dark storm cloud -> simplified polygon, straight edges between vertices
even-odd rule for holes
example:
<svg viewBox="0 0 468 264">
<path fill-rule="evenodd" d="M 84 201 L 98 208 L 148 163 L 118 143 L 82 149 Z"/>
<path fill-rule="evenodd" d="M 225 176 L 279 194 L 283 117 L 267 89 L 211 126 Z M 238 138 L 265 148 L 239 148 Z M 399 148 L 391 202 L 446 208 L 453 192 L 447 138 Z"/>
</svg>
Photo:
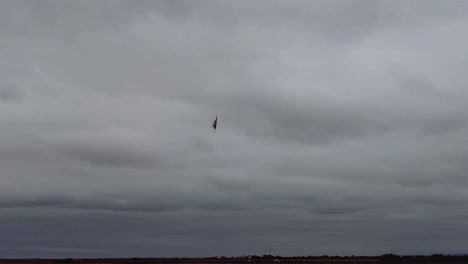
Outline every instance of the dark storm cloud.
<svg viewBox="0 0 468 264">
<path fill-rule="evenodd" d="M 466 79 L 467 1 L 297 1 L 70 1 L 39 0 L 0 2 L 0 225 L 8 246 L 0 248 L 0 257 L 131 257 L 240 255 L 249 254 L 311 255 L 422 254 L 463 252 L 468 214 L 461 210 L 468 201 L 466 193 L 468 165 L 466 145 L 468 132 Z M 209 127 L 216 114 L 219 118 L 216 133 Z"/>
</svg>

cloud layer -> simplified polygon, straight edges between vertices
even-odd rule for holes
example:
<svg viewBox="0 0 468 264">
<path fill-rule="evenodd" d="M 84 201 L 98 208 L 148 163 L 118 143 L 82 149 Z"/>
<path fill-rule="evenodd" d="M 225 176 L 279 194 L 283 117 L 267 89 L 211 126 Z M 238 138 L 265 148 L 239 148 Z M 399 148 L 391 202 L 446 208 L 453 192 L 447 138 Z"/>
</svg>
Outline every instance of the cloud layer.
<svg viewBox="0 0 468 264">
<path fill-rule="evenodd" d="M 465 1 L 322 1 L 119 1 L 90 1 L 68 2 L 45 0 L 0 2 L 0 210 L 3 242 L 0 257 L 168 257 L 258 254 L 299 255 L 349 255 L 465 253 L 468 215 L 462 209 L 468 201 L 468 114 L 466 30 L 468 5 Z M 216 114 L 220 120 L 215 134 L 209 125 Z"/>
</svg>

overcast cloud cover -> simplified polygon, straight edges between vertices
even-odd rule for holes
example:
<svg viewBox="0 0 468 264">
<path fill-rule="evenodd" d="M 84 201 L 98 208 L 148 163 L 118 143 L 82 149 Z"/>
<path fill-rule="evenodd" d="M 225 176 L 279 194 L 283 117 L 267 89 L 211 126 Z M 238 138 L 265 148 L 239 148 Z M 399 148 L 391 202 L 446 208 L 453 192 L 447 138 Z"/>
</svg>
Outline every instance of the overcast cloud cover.
<svg viewBox="0 0 468 264">
<path fill-rule="evenodd" d="M 288 0 L 220 1 L 104 1 L 1 0 L 0 13 L 0 257 L 185 257 L 255 254 L 296 255 L 351 255 L 467 253 L 468 245 L 468 48 L 468 1 Z M 215 114 L 220 118 L 216 134 L 210 127 Z"/>
</svg>

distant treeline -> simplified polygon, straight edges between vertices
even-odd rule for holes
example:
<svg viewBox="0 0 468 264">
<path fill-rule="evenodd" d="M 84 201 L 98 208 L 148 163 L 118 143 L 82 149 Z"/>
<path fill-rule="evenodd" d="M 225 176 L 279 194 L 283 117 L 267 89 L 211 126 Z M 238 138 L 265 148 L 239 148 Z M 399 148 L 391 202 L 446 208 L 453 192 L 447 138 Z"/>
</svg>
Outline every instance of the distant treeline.
<svg viewBox="0 0 468 264">
<path fill-rule="evenodd" d="M 384 262 L 388 264 L 397 263 L 402 263 L 409 264 L 413 263 L 417 264 L 428 263 L 428 264 L 435 263 L 443 264 L 468 263 L 468 255 L 450 255 L 436 254 L 428 256 L 401 256 L 393 254 L 385 254 L 380 256 L 311 256 L 306 256 L 284 257 L 276 255 L 265 255 L 259 256 L 255 255 L 235 257 L 226 257 L 190 258 L 108 258 L 86 259 L 71 258 L 63 259 L 0 259 L 0 264 L 153 264 L 174 264 L 178 263 L 211 264 L 238 264 L 243 263 L 247 264 L 264 263 L 279 263 L 283 262 L 288 263 L 306 264 L 309 263 L 314 264 L 331 263 L 335 264 L 364 263 L 379 263 Z"/>
</svg>

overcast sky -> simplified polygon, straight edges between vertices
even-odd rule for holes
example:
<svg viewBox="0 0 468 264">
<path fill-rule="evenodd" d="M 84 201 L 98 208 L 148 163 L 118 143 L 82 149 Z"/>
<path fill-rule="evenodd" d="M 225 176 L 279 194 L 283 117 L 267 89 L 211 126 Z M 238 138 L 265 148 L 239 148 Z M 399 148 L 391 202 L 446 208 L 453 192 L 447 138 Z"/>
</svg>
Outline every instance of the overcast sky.
<svg viewBox="0 0 468 264">
<path fill-rule="evenodd" d="M 468 1 L 426 1 L 327 0 L 181 1 L 98 1 L 0 0 L 0 257 L 163 257 L 236 256 L 245 254 L 304 255 L 353 255 L 467 253 L 468 243 L 468 33 Z M 219 118 L 217 132 L 210 127 L 216 114 Z"/>
</svg>

